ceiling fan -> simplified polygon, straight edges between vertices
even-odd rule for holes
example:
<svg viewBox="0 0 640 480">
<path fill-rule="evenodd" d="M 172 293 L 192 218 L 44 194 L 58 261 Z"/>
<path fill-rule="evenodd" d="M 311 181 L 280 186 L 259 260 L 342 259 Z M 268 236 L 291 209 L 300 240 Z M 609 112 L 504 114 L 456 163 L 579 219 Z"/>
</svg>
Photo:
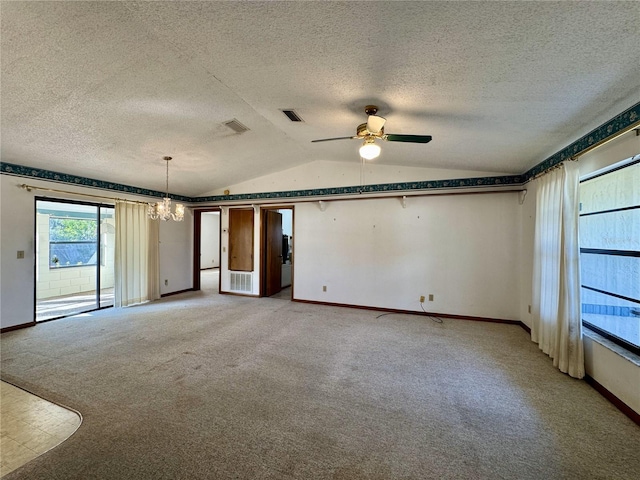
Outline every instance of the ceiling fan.
<svg viewBox="0 0 640 480">
<path fill-rule="evenodd" d="M 418 143 L 427 143 L 432 140 L 432 136 L 428 135 L 387 134 L 384 133 L 385 118 L 377 115 L 378 107 L 374 105 L 366 105 L 365 112 L 368 116 L 367 122 L 359 125 L 355 136 L 341 137 L 312 140 L 312 142 L 319 142 L 349 139 L 359 139 L 364 141 L 359 151 L 362 158 L 370 160 L 378 157 L 381 150 L 380 146 L 375 143 L 376 138 L 387 141 Z"/>
</svg>

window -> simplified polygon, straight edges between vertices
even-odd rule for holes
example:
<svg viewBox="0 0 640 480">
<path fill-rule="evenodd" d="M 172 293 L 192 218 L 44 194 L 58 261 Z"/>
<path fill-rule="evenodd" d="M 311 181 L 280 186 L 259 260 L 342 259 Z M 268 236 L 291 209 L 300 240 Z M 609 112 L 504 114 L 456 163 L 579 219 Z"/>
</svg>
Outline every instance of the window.
<svg viewBox="0 0 640 480">
<path fill-rule="evenodd" d="M 582 316 L 583 325 L 640 355 L 640 159 L 607 172 L 582 181 L 580 187 L 580 235 Z"/>
<path fill-rule="evenodd" d="M 72 218 L 63 218 L 51 216 L 49 219 L 49 250 L 50 268 L 65 267 L 88 265 L 96 265 L 97 259 L 97 221 L 94 219 Z"/>
</svg>

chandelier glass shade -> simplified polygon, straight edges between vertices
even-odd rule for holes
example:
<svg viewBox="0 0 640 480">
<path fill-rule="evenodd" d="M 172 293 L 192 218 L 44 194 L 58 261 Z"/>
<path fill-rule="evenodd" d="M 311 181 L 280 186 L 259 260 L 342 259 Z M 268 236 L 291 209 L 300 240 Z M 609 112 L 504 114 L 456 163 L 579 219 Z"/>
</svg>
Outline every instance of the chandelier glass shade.
<svg viewBox="0 0 640 480">
<path fill-rule="evenodd" d="M 171 219 L 175 221 L 183 221 L 185 208 L 183 204 L 179 203 L 175 203 L 175 212 L 171 212 L 172 206 L 172 202 L 169 196 L 169 188 L 168 183 L 169 173 L 169 161 L 173 158 L 166 156 L 163 159 L 167 162 L 166 171 L 166 195 L 161 202 L 151 203 L 148 205 L 147 214 L 150 219 L 155 220 L 161 220 L 166 221 Z"/>
</svg>

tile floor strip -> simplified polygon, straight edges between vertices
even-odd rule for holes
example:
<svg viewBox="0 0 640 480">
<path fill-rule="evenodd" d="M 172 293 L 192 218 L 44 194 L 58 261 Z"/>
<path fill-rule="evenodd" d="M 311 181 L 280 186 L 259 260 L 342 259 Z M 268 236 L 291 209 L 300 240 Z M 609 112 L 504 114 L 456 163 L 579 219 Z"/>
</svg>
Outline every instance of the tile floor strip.
<svg viewBox="0 0 640 480">
<path fill-rule="evenodd" d="M 82 421 L 81 417 L 75 412 L 47 401 L 6 382 L 2 381 L 0 387 L 0 478 L 61 443 L 68 438 L 77 430 Z"/>
</svg>

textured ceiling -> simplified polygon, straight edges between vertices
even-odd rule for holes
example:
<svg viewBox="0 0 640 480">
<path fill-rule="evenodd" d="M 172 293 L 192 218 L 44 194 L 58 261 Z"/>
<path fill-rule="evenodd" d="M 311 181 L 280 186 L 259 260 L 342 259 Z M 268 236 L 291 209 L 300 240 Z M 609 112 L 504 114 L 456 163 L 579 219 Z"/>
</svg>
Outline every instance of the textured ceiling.
<svg viewBox="0 0 640 480">
<path fill-rule="evenodd" d="M 393 165 L 521 173 L 640 99 L 640 2 L 5 2 L 1 2 L 1 121 L 2 161 L 164 191 L 164 155 L 172 155 L 170 191 L 193 196 L 317 160 L 358 162 L 357 140 L 311 143 L 312 139 L 353 135 L 358 124 L 365 121 L 364 104 L 375 103 L 381 107 L 379 114 L 387 118 L 386 133 L 433 134 L 431 144 L 382 143 L 383 152 L 377 163 Z M 235 118 L 251 130 L 240 135 L 223 124 Z M 280 110 L 293 107 L 305 122 L 291 123 Z"/>
</svg>

